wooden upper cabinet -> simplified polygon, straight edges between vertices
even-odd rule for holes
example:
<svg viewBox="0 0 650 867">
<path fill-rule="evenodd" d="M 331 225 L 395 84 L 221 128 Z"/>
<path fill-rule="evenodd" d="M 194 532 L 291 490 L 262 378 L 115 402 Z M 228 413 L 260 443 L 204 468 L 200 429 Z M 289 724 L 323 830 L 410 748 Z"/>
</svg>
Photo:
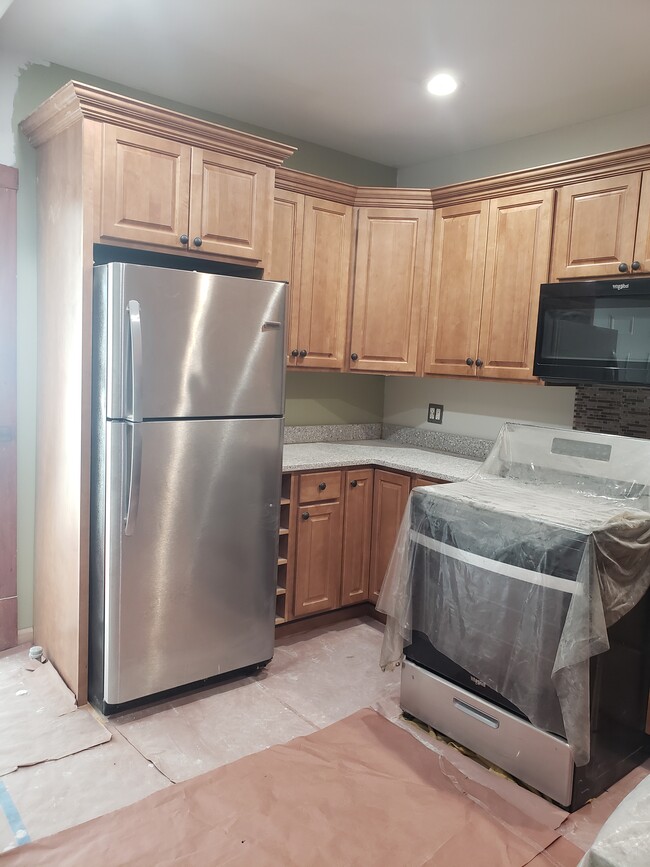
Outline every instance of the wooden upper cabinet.
<svg viewBox="0 0 650 867">
<path fill-rule="evenodd" d="M 200 148 L 192 148 L 192 167 L 190 209 L 190 249 L 195 248 L 195 239 L 200 240 L 200 253 L 259 262 L 265 258 L 272 219 L 274 172 L 267 166 Z"/>
<path fill-rule="evenodd" d="M 188 232 L 191 159 L 191 147 L 156 136 L 105 124 L 103 130 L 103 163 L 99 239 L 120 240 L 148 245 L 171 247 L 180 250 L 185 249 L 179 238 Z"/>
<path fill-rule="evenodd" d="M 550 257 L 554 194 L 553 189 L 537 193 L 529 193 L 496 199 L 490 202 L 489 225 L 477 365 L 478 376 L 516 380 L 532 380 L 540 284 L 547 281 Z"/>
<path fill-rule="evenodd" d="M 639 264 L 638 272 L 650 272 L 650 171 L 645 171 L 642 175 L 642 179 L 638 219 L 633 261 Z"/>
<path fill-rule="evenodd" d="M 350 370 L 415 374 L 417 368 L 420 325 L 422 321 L 422 302 L 424 286 L 428 286 L 432 211 L 412 209 L 359 208 L 358 215 L 356 262 L 350 348 L 351 352 Z"/>
<path fill-rule="evenodd" d="M 289 285 L 286 321 L 287 349 L 287 363 L 294 365 L 296 358 L 290 353 L 298 348 L 298 304 L 301 279 L 303 222 L 304 222 L 304 194 L 279 189 L 275 191 L 274 202 L 271 254 L 269 265 L 265 270 L 265 279 L 287 281 Z"/>
<path fill-rule="evenodd" d="M 458 376 L 474 376 L 477 369 L 473 366 L 478 345 L 486 251 L 489 209 L 488 201 L 439 208 L 435 215 L 433 257 L 424 366 L 424 372 L 430 374 L 450 374 Z M 468 357 L 473 363 L 467 364 Z"/>
<path fill-rule="evenodd" d="M 602 276 L 619 276 L 619 264 L 625 263 L 630 267 L 633 260 L 642 173 L 634 173 L 559 187 L 555 221 L 555 237 L 551 275 L 554 280 L 569 278 L 577 279 Z"/>
<path fill-rule="evenodd" d="M 347 320 L 349 278 L 352 232 L 352 210 L 351 206 L 307 196 L 304 205 L 302 264 L 298 305 L 298 350 L 307 354 L 297 357 L 297 367 L 341 369 L 344 362 Z"/>
<path fill-rule="evenodd" d="M 369 591 L 369 600 L 376 603 L 378 598 L 400 528 L 404 511 L 408 502 L 411 484 L 410 476 L 382 470 L 375 470 L 374 482 L 370 580 Z"/>
</svg>

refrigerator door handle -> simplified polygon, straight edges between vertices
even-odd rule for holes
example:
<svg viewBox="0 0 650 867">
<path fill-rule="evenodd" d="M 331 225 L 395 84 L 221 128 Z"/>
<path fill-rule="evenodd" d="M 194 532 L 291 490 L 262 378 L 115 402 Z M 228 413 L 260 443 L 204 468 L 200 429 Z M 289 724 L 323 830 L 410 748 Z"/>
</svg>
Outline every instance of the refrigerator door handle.
<svg viewBox="0 0 650 867">
<path fill-rule="evenodd" d="M 140 308 L 139 302 L 135 300 L 129 300 L 127 308 L 129 326 L 131 359 L 131 407 L 130 420 L 137 422 L 142 422 L 142 338 Z"/>
<path fill-rule="evenodd" d="M 124 525 L 124 534 L 128 536 L 133 535 L 139 507 L 141 474 L 142 466 L 142 438 L 141 427 L 139 423 L 127 423 L 127 432 L 131 438 L 126 514 Z"/>
</svg>

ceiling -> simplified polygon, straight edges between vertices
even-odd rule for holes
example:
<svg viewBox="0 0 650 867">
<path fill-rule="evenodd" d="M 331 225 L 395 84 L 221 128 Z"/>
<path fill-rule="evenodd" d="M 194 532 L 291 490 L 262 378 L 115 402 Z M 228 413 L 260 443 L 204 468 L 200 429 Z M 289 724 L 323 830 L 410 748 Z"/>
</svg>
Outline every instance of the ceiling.
<svg viewBox="0 0 650 867">
<path fill-rule="evenodd" d="M 404 167 L 452 153 L 483 147 L 650 104 L 649 0 L 182 0 L 54 0 L 1 0 L 0 47 L 39 61 L 49 61 L 253 124 L 393 166 Z M 444 100 L 429 97 L 423 83 L 439 68 L 455 72 L 461 83 L 455 95 Z"/>
</svg>

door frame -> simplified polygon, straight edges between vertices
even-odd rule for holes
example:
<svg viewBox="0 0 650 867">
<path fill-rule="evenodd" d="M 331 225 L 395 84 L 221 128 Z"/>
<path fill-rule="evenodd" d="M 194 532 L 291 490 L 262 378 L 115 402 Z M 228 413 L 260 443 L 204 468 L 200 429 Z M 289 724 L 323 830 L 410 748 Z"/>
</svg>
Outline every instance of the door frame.
<svg viewBox="0 0 650 867">
<path fill-rule="evenodd" d="M 17 632 L 17 506 L 16 453 L 16 406 L 17 394 L 16 374 L 17 234 L 16 200 L 18 185 L 18 169 L 0 164 L 0 453 L 0 651 L 14 646 L 18 643 Z"/>
</svg>

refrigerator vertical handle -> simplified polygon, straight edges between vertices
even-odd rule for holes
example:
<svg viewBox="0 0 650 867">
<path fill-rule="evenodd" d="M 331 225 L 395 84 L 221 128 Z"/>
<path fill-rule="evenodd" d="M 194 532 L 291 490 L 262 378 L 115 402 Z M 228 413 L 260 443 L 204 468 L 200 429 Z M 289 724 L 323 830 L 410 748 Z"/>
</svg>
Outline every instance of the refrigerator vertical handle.
<svg viewBox="0 0 650 867">
<path fill-rule="evenodd" d="M 137 423 L 127 423 L 127 433 L 131 438 L 127 498 L 126 515 L 124 523 L 124 534 L 128 536 L 133 535 L 139 506 L 142 459 L 142 440 L 141 425 Z"/>
<path fill-rule="evenodd" d="M 142 422 L 142 338 L 140 308 L 139 302 L 135 300 L 129 300 L 127 307 L 129 326 L 131 358 L 131 406 L 130 419 L 136 422 Z"/>
</svg>

